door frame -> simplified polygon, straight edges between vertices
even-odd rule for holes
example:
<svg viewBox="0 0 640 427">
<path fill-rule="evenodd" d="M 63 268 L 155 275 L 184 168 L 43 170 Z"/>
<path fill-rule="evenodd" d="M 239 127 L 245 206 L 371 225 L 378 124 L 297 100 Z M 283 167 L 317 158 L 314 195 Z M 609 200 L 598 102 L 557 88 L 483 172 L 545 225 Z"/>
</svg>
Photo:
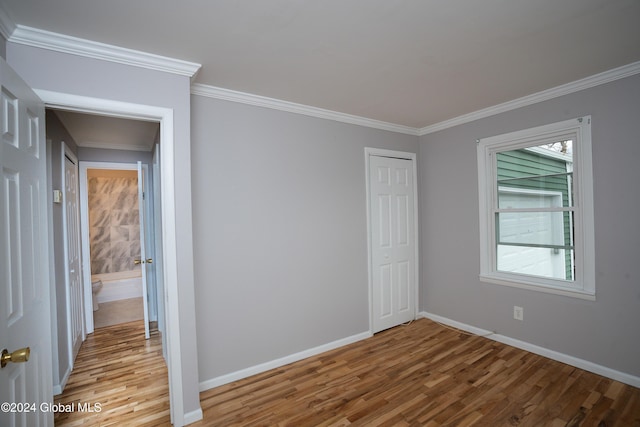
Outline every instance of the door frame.
<svg viewBox="0 0 640 427">
<path fill-rule="evenodd" d="M 166 301 L 166 293 L 164 290 L 163 275 L 157 273 L 163 271 L 162 238 L 162 222 L 160 217 L 161 207 L 161 187 L 160 159 L 159 144 L 155 143 L 155 148 L 152 160 L 152 174 L 153 211 L 154 213 L 152 217 L 153 223 L 153 229 L 151 235 L 153 240 L 154 258 L 156 265 L 154 276 L 155 289 L 157 305 L 156 310 L 156 316 L 158 324 L 158 329 L 161 333 L 163 357 L 168 360 L 165 329 L 166 313 L 165 309 Z"/>
<path fill-rule="evenodd" d="M 371 156 L 396 158 L 411 161 L 414 186 L 413 190 L 414 206 L 414 249 L 415 255 L 414 272 L 415 276 L 414 291 L 414 318 L 417 316 L 419 303 L 419 246 L 418 193 L 417 154 L 415 153 L 384 149 L 365 147 L 366 202 L 367 238 L 368 287 L 369 313 L 369 331 L 373 336 L 373 273 L 372 250 L 371 198 L 370 167 L 370 160 Z"/>
<path fill-rule="evenodd" d="M 184 418 L 184 402 L 182 372 L 179 305 L 176 240 L 177 242 L 176 221 L 174 154 L 175 149 L 174 132 L 174 110 L 170 108 L 145 105 L 70 94 L 38 89 L 33 89 L 47 107 L 84 113 L 131 119 L 160 122 L 160 170 L 162 175 L 161 186 L 161 198 L 163 245 L 163 276 L 167 302 L 166 311 L 167 317 L 166 328 L 168 361 L 167 359 L 171 421 L 182 425 Z"/>
</svg>

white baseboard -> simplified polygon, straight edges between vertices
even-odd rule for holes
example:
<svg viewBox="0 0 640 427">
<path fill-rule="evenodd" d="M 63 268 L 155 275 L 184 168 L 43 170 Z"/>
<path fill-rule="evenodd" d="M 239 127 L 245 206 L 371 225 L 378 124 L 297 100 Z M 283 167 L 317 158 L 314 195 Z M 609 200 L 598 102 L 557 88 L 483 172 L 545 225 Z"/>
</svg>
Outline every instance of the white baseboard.
<svg viewBox="0 0 640 427">
<path fill-rule="evenodd" d="M 585 360 L 519 340 L 498 334 L 492 331 L 486 330 L 459 322 L 451 319 L 427 312 L 420 312 L 419 315 L 437 322 L 478 335 L 484 336 L 489 339 L 518 348 L 591 372 L 635 387 L 640 388 L 640 377 L 625 373 Z"/>
<path fill-rule="evenodd" d="M 53 394 L 54 396 L 58 396 L 58 395 L 62 394 L 62 389 L 61 385 L 53 385 Z"/>
<path fill-rule="evenodd" d="M 187 425 L 198 421 L 203 419 L 203 412 L 201 408 L 198 409 L 184 414 L 184 425 Z"/>
<path fill-rule="evenodd" d="M 53 387 L 53 395 L 56 396 L 62 394 L 63 391 L 65 387 L 71 373 L 71 368 L 72 367 L 68 366 L 59 384 L 54 384 Z"/>
<path fill-rule="evenodd" d="M 276 368 L 313 356 L 368 338 L 372 336 L 369 331 L 358 334 L 335 341 L 290 355 L 224 375 L 200 382 L 200 392 L 213 388 Z"/>
</svg>

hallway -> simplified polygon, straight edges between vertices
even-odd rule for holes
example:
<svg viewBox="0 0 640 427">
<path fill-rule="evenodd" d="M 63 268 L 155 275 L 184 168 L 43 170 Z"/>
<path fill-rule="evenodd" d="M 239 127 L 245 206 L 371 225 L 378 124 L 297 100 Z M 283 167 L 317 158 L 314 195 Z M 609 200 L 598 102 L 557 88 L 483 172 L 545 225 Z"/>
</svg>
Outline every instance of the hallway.
<svg viewBox="0 0 640 427">
<path fill-rule="evenodd" d="M 152 331 L 150 340 L 144 340 L 144 321 L 137 321 L 98 329 L 85 340 L 78 354 L 73 371 L 67 383 L 63 394 L 55 398 L 55 405 L 63 405 L 68 410 L 55 413 L 55 426 L 98 425 L 102 426 L 115 425 L 157 426 L 170 425 L 169 396 L 167 369 L 162 356 L 161 337 L 157 331 Z"/>
</svg>

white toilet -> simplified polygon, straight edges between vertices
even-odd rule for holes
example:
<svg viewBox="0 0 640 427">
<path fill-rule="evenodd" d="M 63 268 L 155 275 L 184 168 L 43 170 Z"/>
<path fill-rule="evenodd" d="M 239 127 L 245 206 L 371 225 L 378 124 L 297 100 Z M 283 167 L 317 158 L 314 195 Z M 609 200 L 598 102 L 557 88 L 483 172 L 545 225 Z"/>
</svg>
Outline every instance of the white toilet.
<svg viewBox="0 0 640 427">
<path fill-rule="evenodd" d="M 99 306 L 97 298 L 97 294 L 103 286 L 102 281 L 98 279 L 99 280 L 92 281 L 92 295 L 93 307 L 93 311 L 97 311 L 99 308 Z"/>
</svg>

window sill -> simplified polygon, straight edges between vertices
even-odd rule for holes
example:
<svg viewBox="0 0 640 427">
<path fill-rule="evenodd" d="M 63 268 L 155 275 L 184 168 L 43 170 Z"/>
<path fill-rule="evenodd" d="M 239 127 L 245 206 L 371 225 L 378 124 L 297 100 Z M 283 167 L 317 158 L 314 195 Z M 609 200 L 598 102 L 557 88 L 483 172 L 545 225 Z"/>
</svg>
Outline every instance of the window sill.
<svg viewBox="0 0 640 427">
<path fill-rule="evenodd" d="M 566 296 L 585 300 L 594 301 L 596 300 L 595 293 L 579 289 L 554 287 L 541 284 L 529 283 L 522 281 L 517 281 L 504 278 L 480 274 L 479 279 L 482 282 L 523 289 L 546 293 Z"/>
</svg>

